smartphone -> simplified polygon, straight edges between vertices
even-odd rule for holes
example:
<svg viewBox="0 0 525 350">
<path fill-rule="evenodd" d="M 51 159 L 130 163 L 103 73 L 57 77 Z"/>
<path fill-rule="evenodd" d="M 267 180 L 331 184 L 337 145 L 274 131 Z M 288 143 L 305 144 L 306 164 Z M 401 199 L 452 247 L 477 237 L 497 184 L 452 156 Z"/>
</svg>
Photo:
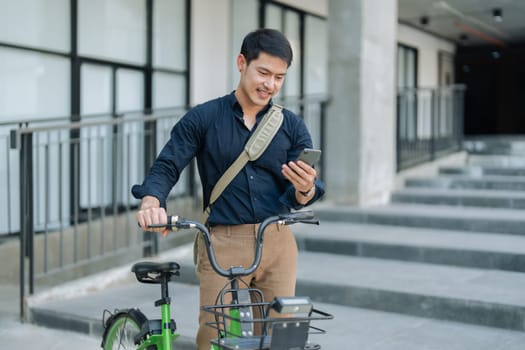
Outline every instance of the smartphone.
<svg viewBox="0 0 525 350">
<path fill-rule="evenodd" d="M 315 149 L 305 148 L 299 155 L 297 159 L 302 161 L 310 165 L 311 166 L 319 160 L 321 155 L 322 151 L 318 149 Z"/>
</svg>

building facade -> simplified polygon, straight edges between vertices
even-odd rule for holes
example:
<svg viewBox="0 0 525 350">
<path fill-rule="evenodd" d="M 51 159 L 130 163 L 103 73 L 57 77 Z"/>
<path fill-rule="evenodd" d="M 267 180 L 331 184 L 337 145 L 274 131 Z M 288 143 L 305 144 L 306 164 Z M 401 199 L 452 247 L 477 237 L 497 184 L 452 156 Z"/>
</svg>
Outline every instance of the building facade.
<svg viewBox="0 0 525 350">
<path fill-rule="evenodd" d="M 148 151 L 142 137 L 134 137 L 138 131 L 144 131 L 144 123 L 132 123 L 116 128 L 114 121 L 185 108 L 231 92 L 238 80 L 235 61 L 243 35 L 259 26 L 282 30 L 292 42 L 295 58 L 279 98 L 281 103 L 301 114 L 311 130 L 315 146 L 323 149 L 321 175 L 327 186 L 327 201 L 356 205 L 384 202 L 395 185 L 398 123 L 396 109 L 399 88 L 454 84 L 453 70 L 449 67 L 456 51 L 453 43 L 399 23 L 396 0 L 308 0 L 46 0 L 0 0 L 0 157 L 0 234 L 19 232 L 23 204 L 19 198 L 26 185 L 21 181 L 20 137 L 12 131 L 21 127 L 38 127 L 62 130 L 31 139 L 33 147 L 31 174 L 36 227 L 69 225 L 72 213 L 91 215 L 91 210 L 102 211 L 107 207 L 117 210 L 138 204 L 130 197 L 129 187 L 142 179 L 147 168 L 147 153 L 156 152 L 166 139 L 176 118 L 155 123 L 155 148 Z M 174 195 L 192 193 L 195 174 L 189 171 L 173 191 Z M 424 121 L 419 121 L 414 133 L 425 134 Z M 63 125 L 87 123 L 82 129 L 72 129 Z M 60 146 L 73 138 L 80 140 L 75 145 Z M 35 149 L 40 144 L 48 144 L 42 149 Z M 171 112 L 177 117 L 183 112 Z"/>
</svg>

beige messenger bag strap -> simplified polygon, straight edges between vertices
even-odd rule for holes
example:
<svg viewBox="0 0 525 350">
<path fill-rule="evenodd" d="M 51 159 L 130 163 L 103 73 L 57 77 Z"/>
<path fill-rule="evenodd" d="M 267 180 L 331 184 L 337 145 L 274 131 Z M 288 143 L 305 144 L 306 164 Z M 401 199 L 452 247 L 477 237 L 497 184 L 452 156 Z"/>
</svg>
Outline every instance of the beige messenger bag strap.
<svg viewBox="0 0 525 350">
<path fill-rule="evenodd" d="M 247 142 L 243 150 L 236 160 L 232 164 L 221 177 L 216 184 L 211 192 L 209 204 L 203 213 L 202 221 L 205 225 L 211 212 L 211 206 L 220 196 L 224 190 L 245 165 L 249 161 L 253 161 L 259 158 L 264 152 L 277 132 L 281 125 L 283 120 L 282 111 L 283 106 L 273 104 L 262 120 L 260 124 L 256 129 L 254 133 Z"/>
<path fill-rule="evenodd" d="M 253 161 L 259 158 L 264 152 L 277 132 L 281 125 L 283 120 L 282 111 L 283 106 L 273 104 L 263 118 L 261 122 L 247 142 L 243 150 L 236 160 L 230 166 L 220 178 L 215 185 L 211 193 L 209 203 L 202 215 L 201 222 L 206 224 L 210 214 L 212 205 L 220 196 L 224 190 L 245 165 L 249 161 Z M 193 253 L 194 264 L 196 265 L 196 270 L 197 276 L 199 275 L 198 256 L 199 246 L 203 236 L 196 234 L 194 242 Z"/>
</svg>

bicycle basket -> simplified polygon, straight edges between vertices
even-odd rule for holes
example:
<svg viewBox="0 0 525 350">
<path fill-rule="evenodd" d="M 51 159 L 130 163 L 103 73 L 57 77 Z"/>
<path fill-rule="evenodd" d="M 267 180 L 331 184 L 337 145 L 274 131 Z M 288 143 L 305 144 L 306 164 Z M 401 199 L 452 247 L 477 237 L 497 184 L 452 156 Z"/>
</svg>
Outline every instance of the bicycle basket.
<svg viewBox="0 0 525 350">
<path fill-rule="evenodd" d="M 318 345 L 308 343 L 308 337 L 312 334 L 325 334 L 324 330 L 311 325 L 311 321 L 333 319 L 332 315 L 311 307 L 308 313 L 295 314 L 284 314 L 274 317 L 267 316 L 276 303 L 272 301 L 271 303 L 265 302 L 258 303 L 226 304 L 203 306 L 203 311 L 213 314 L 215 321 L 206 324 L 217 331 L 219 337 L 212 341 L 217 349 L 226 350 L 278 350 L 299 349 L 310 350 L 321 349 Z M 260 317 L 246 317 L 247 310 L 259 310 Z M 231 327 L 235 323 L 240 327 Z"/>
</svg>

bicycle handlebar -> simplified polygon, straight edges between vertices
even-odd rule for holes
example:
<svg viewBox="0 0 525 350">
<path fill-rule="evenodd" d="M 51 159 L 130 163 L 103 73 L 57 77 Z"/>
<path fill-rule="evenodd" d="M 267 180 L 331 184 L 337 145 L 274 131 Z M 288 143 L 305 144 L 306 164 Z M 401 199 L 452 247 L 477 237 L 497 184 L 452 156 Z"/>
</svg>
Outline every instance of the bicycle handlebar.
<svg viewBox="0 0 525 350">
<path fill-rule="evenodd" d="M 255 250 L 255 257 L 250 267 L 246 269 L 241 266 L 235 266 L 225 269 L 218 265 L 211 241 L 210 233 L 207 227 L 201 223 L 197 221 L 182 219 L 177 216 L 168 216 L 168 224 L 149 225 L 148 228 L 170 228 L 174 231 L 180 229 L 191 229 L 195 228 L 199 230 L 203 237 L 211 266 L 220 275 L 232 279 L 237 277 L 244 276 L 251 274 L 256 270 L 260 263 L 262 254 L 263 238 L 265 229 L 270 225 L 275 223 L 283 225 L 289 225 L 297 223 L 314 224 L 319 225 L 319 221 L 314 219 L 313 211 L 299 211 L 295 212 L 269 217 L 262 222 L 258 229 Z"/>
</svg>

